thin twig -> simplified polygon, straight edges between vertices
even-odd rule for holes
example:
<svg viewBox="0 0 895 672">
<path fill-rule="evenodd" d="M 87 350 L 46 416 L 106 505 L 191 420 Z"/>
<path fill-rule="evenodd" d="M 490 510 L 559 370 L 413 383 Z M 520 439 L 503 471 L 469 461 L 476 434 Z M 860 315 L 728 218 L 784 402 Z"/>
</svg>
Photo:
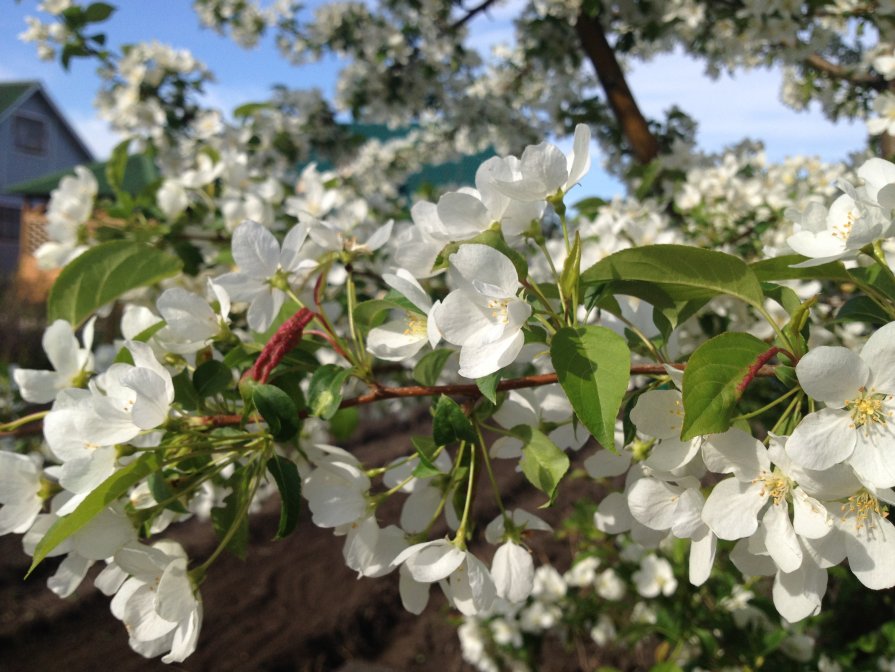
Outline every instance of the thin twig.
<svg viewBox="0 0 895 672">
<path fill-rule="evenodd" d="M 427 386 L 419 385 L 396 387 L 374 385 L 369 392 L 355 397 L 343 400 L 338 408 L 342 409 L 370 404 L 386 399 L 422 397 L 444 395 L 470 398 L 475 399 L 483 396 L 481 390 L 474 384 L 449 384 L 445 385 Z M 548 373 L 503 380 L 498 383 L 497 391 L 505 391 L 536 387 L 558 383 L 557 373 Z M 196 426 L 217 427 L 238 425 L 245 419 L 242 414 L 203 416 L 190 418 L 190 423 Z M 666 365 L 682 371 L 686 369 L 686 363 L 672 363 L 667 365 L 657 364 L 634 365 L 630 367 L 630 375 L 662 375 L 666 373 Z M 36 423 L 14 431 L 0 433 L 0 437 L 33 434 L 40 431 L 40 424 Z M 759 377 L 771 377 L 775 375 L 776 366 L 762 365 L 753 375 Z M 250 416 L 248 422 L 263 421 L 260 416 Z M 305 409 L 299 412 L 301 419 L 309 416 Z"/>
</svg>

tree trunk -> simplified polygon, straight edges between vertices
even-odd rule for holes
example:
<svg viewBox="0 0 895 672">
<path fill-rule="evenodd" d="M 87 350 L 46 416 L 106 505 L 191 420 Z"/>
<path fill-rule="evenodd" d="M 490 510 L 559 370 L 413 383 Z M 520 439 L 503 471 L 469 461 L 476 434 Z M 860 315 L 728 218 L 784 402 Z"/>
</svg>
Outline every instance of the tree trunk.
<svg viewBox="0 0 895 672">
<path fill-rule="evenodd" d="M 607 39 L 603 28 L 597 18 L 582 12 L 578 17 L 576 29 L 584 51 L 594 67 L 613 113 L 618 121 L 622 132 L 637 162 L 646 165 L 658 155 L 658 144 L 636 102 L 626 82 L 623 72 Z"/>
</svg>

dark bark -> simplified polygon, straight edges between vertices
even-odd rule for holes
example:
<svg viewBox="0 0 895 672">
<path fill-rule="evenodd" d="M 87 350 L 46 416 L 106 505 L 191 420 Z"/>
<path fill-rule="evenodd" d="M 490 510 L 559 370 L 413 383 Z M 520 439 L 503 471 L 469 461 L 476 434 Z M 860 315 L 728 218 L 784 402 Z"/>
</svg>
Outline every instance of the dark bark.
<svg viewBox="0 0 895 672">
<path fill-rule="evenodd" d="M 658 144 L 635 100 L 612 48 L 609 44 L 602 26 L 597 19 L 582 12 L 578 17 L 576 28 L 583 50 L 594 67 L 611 109 L 619 124 L 622 133 L 638 163 L 647 164 L 658 156 Z"/>
</svg>

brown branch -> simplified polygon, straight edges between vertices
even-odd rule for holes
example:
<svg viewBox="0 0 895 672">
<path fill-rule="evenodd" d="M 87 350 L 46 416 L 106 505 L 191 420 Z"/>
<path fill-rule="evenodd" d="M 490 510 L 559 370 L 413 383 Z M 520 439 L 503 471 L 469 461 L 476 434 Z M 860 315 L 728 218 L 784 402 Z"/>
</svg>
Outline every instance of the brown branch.
<svg viewBox="0 0 895 672">
<path fill-rule="evenodd" d="M 576 29 L 582 48 L 594 67 L 598 78 L 605 92 L 609 105 L 634 156 L 639 164 L 646 164 L 657 157 L 659 149 L 657 140 L 651 131 L 628 86 L 623 72 L 612 48 L 609 44 L 603 27 L 596 18 L 584 11 L 579 14 L 576 25 Z"/>
<path fill-rule="evenodd" d="M 437 386 L 414 386 L 392 387 L 376 385 L 367 393 L 341 401 L 340 409 L 371 404 L 385 399 L 423 397 L 440 395 L 476 398 L 483 396 L 476 384 L 450 384 Z M 558 383 L 557 373 L 548 373 L 503 380 L 498 383 L 497 390 L 504 391 L 536 387 Z M 194 426 L 217 427 L 239 425 L 245 417 L 239 413 L 230 415 L 202 416 L 189 418 L 188 422 Z M 666 373 L 665 365 L 659 364 L 631 365 L 630 370 L 631 375 L 662 375 Z M 0 437 L 12 437 L 38 433 L 43 423 L 38 422 L 10 432 L 0 432 Z M 753 374 L 758 377 L 771 377 L 775 375 L 776 366 L 761 365 Z M 686 363 L 674 363 L 667 365 L 679 370 L 686 370 Z M 251 422 L 263 421 L 261 416 L 252 416 L 247 419 Z M 309 417 L 306 409 L 299 412 L 301 418 Z"/>
<path fill-rule="evenodd" d="M 832 62 L 817 53 L 812 53 L 804 59 L 806 65 L 835 79 L 844 80 L 853 84 L 865 86 L 879 90 L 887 88 L 887 81 L 883 78 L 877 75 L 865 74 L 859 74 L 844 66 Z"/>
<path fill-rule="evenodd" d="M 483 0 L 480 4 L 467 11 L 465 15 L 453 23 L 447 28 L 448 32 L 454 32 L 458 30 L 480 13 L 487 10 L 487 9 L 498 0 Z"/>
</svg>

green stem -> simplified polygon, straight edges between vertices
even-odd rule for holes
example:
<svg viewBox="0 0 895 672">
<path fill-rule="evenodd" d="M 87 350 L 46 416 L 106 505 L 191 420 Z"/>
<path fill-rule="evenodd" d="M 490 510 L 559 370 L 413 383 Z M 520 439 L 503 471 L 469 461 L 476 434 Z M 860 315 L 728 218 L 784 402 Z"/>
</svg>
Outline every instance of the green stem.
<svg viewBox="0 0 895 672">
<path fill-rule="evenodd" d="M 525 280 L 521 284 L 529 291 L 534 294 L 537 299 L 556 322 L 557 325 L 561 327 L 563 324 L 563 320 L 555 311 L 549 301 L 540 290 L 536 283 Z"/>
<path fill-rule="evenodd" d="M 467 490 L 465 503 L 461 521 L 456 534 L 454 542 L 461 550 L 466 550 L 466 542 L 467 528 L 469 523 L 475 478 L 475 465 L 477 460 L 474 445 L 470 445 L 470 451 L 469 472 L 467 480 Z"/>
<path fill-rule="evenodd" d="M 39 411 L 12 421 L 8 423 L 0 424 L 0 431 L 12 431 L 24 425 L 41 420 L 50 412 L 48 411 Z"/>
<path fill-rule="evenodd" d="M 756 308 L 761 316 L 766 320 L 782 343 L 784 343 L 789 351 L 792 352 L 796 350 L 788 336 L 785 334 L 777 323 L 764 307 L 760 305 L 755 305 Z"/>
<path fill-rule="evenodd" d="M 769 434 L 776 434 L 782 425 L 799 405 L 804 395 L 801 392 L 795 396 L 770 431 Z M 799 389 L 798 387 L 793 389 Z"/>
<path fill-rule="evenodd" d="M 363 340 L 354 318 L 354 311 L 357 303 L 356 288 L 354 281 L 352 272 L 348 270 L 346 283 L 348 307 L 349 332 L 351 336 L 353 349 L 355 356 L 356 365 L 363 370 L 366 375 L 370 375 L 371 369 L 368 355 L 365 349 Z"/>
<path fill-rule="evenodd" d="M 494 493 L 496 502 L 501 513 L 505 518 L 507 514 L 495 476 L 493 472 L 490 456 L 486 447 L 480 424 L 478 421 L 474 421 L 474 424 L 478 440 L 482 451 L 483 459 L 488 476 Z"/>
<path fill-rule="evenodd" d="M 214 551 L 209 558 L 190 573 L 196 578 L 197 583 L 203 579 L 208 569 L 229 544 L 241 526 L 242 520 L 246 518 L 257 488 L 260 471 L 259 464 L 264 469 L 264 462 L 256 459 L 254 472 L 251 477 L 249 488 L 243 503 L 229 528 Z"/>
<path fill-rule="evenodd" d="M 733 418 L 734 421 L 750 419 L 758 416 L 777 405 L 794 394 L 800 391 L 798 387 L 794 387 L 788 391 L 783 395 L 770 403 L 757 410 Z"/>
<path fill-rule="evenodd" d="M 665 359 L 652 343 L 640 329 L 629 320 L 620 315 L 616 315 L 617 318 L 641 340 L 657 363 L 666 363 Z"/>
</svg>

